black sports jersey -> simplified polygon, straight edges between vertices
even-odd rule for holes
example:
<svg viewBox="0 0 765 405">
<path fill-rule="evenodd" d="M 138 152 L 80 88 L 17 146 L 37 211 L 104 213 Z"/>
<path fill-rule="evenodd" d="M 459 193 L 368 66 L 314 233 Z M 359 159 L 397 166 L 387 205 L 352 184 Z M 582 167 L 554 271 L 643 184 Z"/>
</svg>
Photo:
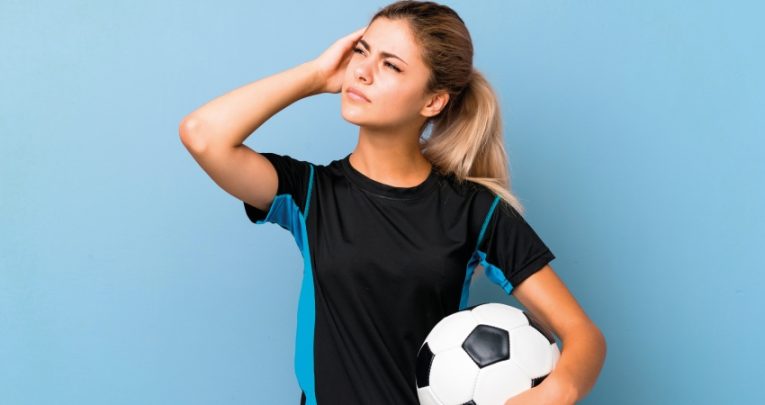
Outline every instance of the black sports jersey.
<svg viewBox="0 0 765 405">
<path fill-rule="evenodd" d="M 351 166 L 348 155 L 325 165 L 318 165 L 282 154 L 262 153 L 274 166 L 278 175 L 278 193 L 266 212 L 244 202 L 246 214 L 255 224 L 274 223 L 291 232 L 302 254 L 304 265 L 298 308 L 294 370 L 301 390 L 301 404 L 318 405 L 364 404 L 369 405 L 418 405 L 415 378 L 417 351 L 432 328 L 443 318 L 467 306 L 471 279 L 476 266 L 481 263 L 487 276 L 507 293 L 555 257 L 521 215 L 487 188 L 474 182 L 458 183 L 453 175 L 440 173 L 434 166 L 426 180 L 414 187 L 395 187 L 372 180 Z"/>
</svg>

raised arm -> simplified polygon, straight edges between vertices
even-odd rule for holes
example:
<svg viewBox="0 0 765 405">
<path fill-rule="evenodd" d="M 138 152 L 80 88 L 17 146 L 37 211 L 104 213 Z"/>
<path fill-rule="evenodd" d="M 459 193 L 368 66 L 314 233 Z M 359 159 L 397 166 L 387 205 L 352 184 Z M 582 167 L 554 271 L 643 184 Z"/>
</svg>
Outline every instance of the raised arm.
<svg viewBox="0 0 765 405">
<path fill-rule="evenodd" d="M 264 157 L 244 144 L 245 139 L 271 117 L 297 100 L 317 93 L 319 88 L 316 70 L 311 61 L 240 87 L 208 102 L 185 117 L 179 125 L 180 140 L 197 162 L 216 184 L 232 195 L 261 209 L 267 209 L 277 193 L 277 174 L 270 162 Z"/>
<path fill-rule="evenodd" d="M 363 32 L 364 27 L 338 40 L 317 58 L 273 75 L 261 79 L 231 91 L 208 102 L 185 117 L 179 125 L 179 135 L 183 144 L 206 173 L 211 177 L 213 181 L 231 195 L 260 209 L 267 210 L 277 193 L 278 180 L 275 168 L 265 157 L 243 144 L 246 138 L 272 116 L 299 99 L 324 92 L 336 93 L 340 90 L 344 73 L 354 45 Z"/>
</svg>

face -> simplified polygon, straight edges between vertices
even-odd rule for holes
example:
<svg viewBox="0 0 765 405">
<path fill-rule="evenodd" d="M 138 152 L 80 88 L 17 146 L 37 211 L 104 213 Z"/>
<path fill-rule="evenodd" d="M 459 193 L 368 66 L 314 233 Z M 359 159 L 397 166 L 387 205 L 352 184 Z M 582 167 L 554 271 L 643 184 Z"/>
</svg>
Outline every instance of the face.
<svg viewBox="0 0 765 405">
<path fill-rule="evenodd" d="M 355 46 L 345 73 L 344 81 L 341 91 L 342 114 L 343 118 L 357 125 L 380 127 L 393 127 L 423 121 L 428 117 L 437 114 L 447 102 L 448 96 L 443 95 L 439 97 L 425 93 L 425 88 L 430 72 L 420 55 L 420 50 L 411 33 L 408 24 L 405 20 L 390 20 L 386 18 L 378 18 L 369 25 Z M 348 92 L 349 87 L 353 87 L 364 94 L 369 101 L 356 98 Z"/>
</svg>

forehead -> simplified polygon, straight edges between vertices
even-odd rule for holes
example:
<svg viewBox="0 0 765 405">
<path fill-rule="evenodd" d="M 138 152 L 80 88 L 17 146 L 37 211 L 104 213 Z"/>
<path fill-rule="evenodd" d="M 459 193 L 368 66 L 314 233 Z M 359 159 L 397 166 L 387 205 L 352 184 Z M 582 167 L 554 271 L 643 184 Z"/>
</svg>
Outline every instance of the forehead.
<svg viewBox="0 0 765 405">
<path fill-rule="evenodd" d="M 384 52 L 392 53 L 402 58 L 410 65 L 415 63 L 420 64 L 419 49 L 411 33 L 408 23 L 404 20 L 392 20 L 385 18 L 377 18 L 367 29 L 361 37 L 370 45 L 373 53 Z"/>
</svg>

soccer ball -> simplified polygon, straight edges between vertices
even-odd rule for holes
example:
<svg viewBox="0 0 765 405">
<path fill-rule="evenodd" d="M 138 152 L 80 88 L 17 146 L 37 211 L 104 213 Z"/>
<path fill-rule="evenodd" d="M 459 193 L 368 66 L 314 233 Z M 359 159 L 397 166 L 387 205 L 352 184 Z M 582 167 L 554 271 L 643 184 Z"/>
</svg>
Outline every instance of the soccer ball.
<svg viewBox="0 0 765 405">
<path fill-rule="evenodd" d="M 507 399 L 540 384 L 553 370 L 561 354 L 553 334 L 528 313 L 512 306 L 498 303 L 486 303 L 463 309 L 443 318 L 432 329 L 418 351 L 416 370 L 416 386 L 420 405 L 503 405 Z"/>
</svg>

